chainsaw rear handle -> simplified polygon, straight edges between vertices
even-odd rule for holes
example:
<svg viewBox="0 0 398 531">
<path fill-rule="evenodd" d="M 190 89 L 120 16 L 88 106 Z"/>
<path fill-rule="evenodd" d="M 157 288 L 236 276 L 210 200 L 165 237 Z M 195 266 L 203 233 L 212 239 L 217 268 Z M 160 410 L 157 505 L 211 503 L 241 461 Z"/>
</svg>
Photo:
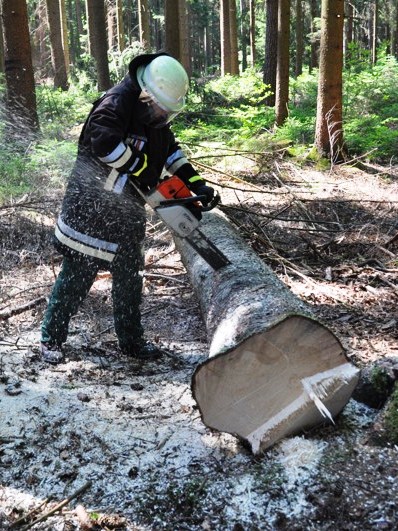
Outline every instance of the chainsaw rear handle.
<svg viewBox="0 0 398 531">
<path fill-rule="evenodd" d="M 205 212 L 209 211 L 213 209 L 220 203 L 221 199 L 220 194 L 217 192 L 216 191 L 212 199 L 207 206 L 205 206 L 201 207 L 201 211 Z M 200 196 L 198 197 L 202 197 L 204 196 Z"/>
<path fill-rule="evenodd" d="M 165 207 L 170 206 L 179 205 L 183 205 L 206 201 L 208 196 L 202 195 L 197 196 L 191 196 L 184 198 L 168 199 L 159 203 L 159 206 Z M 221 199 L 219 194 L 217 191 L 216 193 L 210 202 L 207 206 L 199 206 L 200 211 L 205 212 L 209 211 L 216 207 L 219 203 Z"/>
</svg>

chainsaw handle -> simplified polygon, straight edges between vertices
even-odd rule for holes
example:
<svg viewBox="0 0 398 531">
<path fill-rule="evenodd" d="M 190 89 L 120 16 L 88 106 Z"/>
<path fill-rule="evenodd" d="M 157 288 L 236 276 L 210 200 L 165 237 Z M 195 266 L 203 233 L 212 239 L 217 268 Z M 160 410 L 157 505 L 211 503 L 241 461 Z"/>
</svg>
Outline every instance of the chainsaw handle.
<svg viewBox="0 0 398 531">
<path fill-rule="evenodd" d="M 207 197 L 204 195 L 199 195 L 197 196 L 195 195 L 183 198 L 179 198 L 167 199 L 159 203 L 159 205 L 164 207 L 178 205 L 185 205 L 200 202 L 206 201 Z M 197 206 L 201 212 L 206 212 L 211 210 L 217 206 L 221 200 L 220 196 L 217 191 L 214 196 L 210 202 L 207 206 Z"/>
<path fill-rule="evenodd" d="M 159 206 L 166 206 L 183 205 L 195 203 L 206 199 L 206 196 L 202 195 L 200 196 L 191 196 L 183 198 L 179 198 L 167 199 L 164 200 L 159 203 Z M 202 210 L 201 206 L 199 210 Z"/>
<path fill-rule="evenodd" d="M 205 206 L 201 207 L 201 211 L 205 212 L 209 211 L 213 209 L 220 203 L 221 199 L 220 195 L 217 191 L 207 206 Z M 198 196 L 199 198 L 204 196 Z"/>
</svg>

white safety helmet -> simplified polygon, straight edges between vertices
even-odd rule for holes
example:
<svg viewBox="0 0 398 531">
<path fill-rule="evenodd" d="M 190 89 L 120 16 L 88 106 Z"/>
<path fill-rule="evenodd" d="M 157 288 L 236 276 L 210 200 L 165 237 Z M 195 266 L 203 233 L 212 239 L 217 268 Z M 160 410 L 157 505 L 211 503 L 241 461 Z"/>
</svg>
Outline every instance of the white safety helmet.
<svg viewBox="0 0 398 531">
<path fill-rule="evenodd" d="M 189 81 L 188 76 L 183 66 L 175 59 L 167 55 L 161 55 L 153 59 L 148 65 L 142 65 L 137 68 L 136 75 L 138 83 L 142 90 L 140 100 L 148 105 L 149 108 L 155 116 L 156 126 L 161 127 L 170 122 L 185 106 L 185 98 L 189 85 Z"/>
</svg>

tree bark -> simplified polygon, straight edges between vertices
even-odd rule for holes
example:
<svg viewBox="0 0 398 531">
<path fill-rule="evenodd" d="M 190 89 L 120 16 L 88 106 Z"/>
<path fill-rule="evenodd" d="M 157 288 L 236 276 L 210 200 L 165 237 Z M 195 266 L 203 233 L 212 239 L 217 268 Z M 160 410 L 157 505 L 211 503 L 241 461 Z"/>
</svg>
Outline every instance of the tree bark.
<svg viewBox="0 0 398 531">
<path fill-rule="evenodd" d="M 239 23 L 240 35 L 240 46 L 242 57 L 241 63 L 242 67 L 242 71 L 246 70 L 248 65 L 247 60 L 247 47 L 250 42 L 250 23 L 248 27 L 247 15 L 249 11 L 247 3 L 247 0 L 240 0 L 240 18 Z"/>
<path fill-rule="evenodd" d="M 231 60 L 231 75 L 239 75 L 239 68 L 238 45 L 237 20 L 237 15 L 236 4 L 235 0 L 230 0 L 229 5 L 230 16 L 229 14 L 230 30 L 229 34 L 230 36 Z"/>
<path fill-rule="evenodd" d="M 229 5 L 229 0 L 220 0 L 220 31 L 221 53 L 221 75 L 224 76 L 227 74 L 231 73 L 231 51 L 230 28 L 230 23 L 229 18 L 230 14 Z"/>
<path fill-rule="evenodd" d="M 179 23 L 179 0 L 165 0 L 165 48 L 168 53 L 177 59 L 179 59 L 180 53 L 179 44 L 180 46 Z"/>
<path fill-rule="evenodd" d="M 8 125 L 15 125 L 15 132 L 21 136 L 21 129 L 24 133 L 35 132 L 39 129 L 36 102 L 35 83 L 34 79 L 26 0 L 2 0 L 1 8 L 3 28 L 5 77 L 7 90 L 6 103 Z"/>
<path fill-rule="evenodd" d="M 256 60 L 256 44 L 255 40 L 256 32 L 256 25 L 255 0 L 250 0 L 249 11 L 250 17 L 249 26 L 250 46 L 251 66 L 254 67 Z"/>
<path fill-rule="evenodd" d="M 304 43 L 303 38 L 303 17 L 302 0 L 296 0 L 296 57 L 295 72 L 296 78 L 302 74 L 303 64 Z"/>
<path fill-rule="evenodd" d="M 125 47 L 125 38 L 123 18 L 123 9 L 122 0 L 116 0 L 116 11 L 117 33 L 117 40 L 118 50 L 121 54 L 124 51 Z"/>
<path fill-rule="evenodd" d="M 61 17 L 60 4 L 59 0 L 46 0 L 47 13 L 51 50 L 51 54 L 54 77 L 54 87 L 63 90 L 68 90 L 68 86 L 69 86 L 67 77 L 66 64 L 62 41 L 62 34 Z"/>
<path fill-rule="evenodd" d="M 179 0 L 178 14 L 179 36 L 179 56 L 178 58 L 189 75 L 191 72 L 190 48 L 189 29 L 189 25 L 188 8 L 186 0 Z"/>
<path fill-rule="evenodd" d="M 277 62 L 277 55 L 278 35 L 277 31 L 278 17 L 278 3 L 273 0 L 266 0 L 266 23 L 265 46 L 265 53 L 264 74 L 263 79 L 264 83 L 270 87 L 271 94 L 265 98 L 265 105 L 272 107 L 275 105 L 276 82 Z"/>
<path fill-rule="evenodd" d="M 397 59 L 398 59 L 398 7 L 396 4 L 395 6 L 395 10 L 393 18 L 392 32 L 392 37 L 391 52 L 393 56 Z"/>
<path fill-rule="evenodd" d="M 372 64 L 375 65 L 377 61 L 377 49 L 378 27 L 378 21 L 379 11 L 378 0 L 374 0 L 373 5 L 372 31 Z"/>
<path fill-rule="evenodd" d="M 108 50 L 108 45 L 106 35 L 106 25 L 104 0 L 86 0 L 88 26 L 89 30 L 90 52 L 95 61 L 97 69 L 98 90 L 103 91 L 109 89 L 111 85 L 107 52 Z"/>
<path fill-rule="evenodd" d="M 60 0 L 60 7 L 61 27 L 62 45 L 65 64 L 67 78 L 70 72 L 70 53 L 69 38 L 68 25 L 67 12 L 66 7 L 65 0 Z"/>
<path fill-rule="evenodd" d="M 279 126 L 283 124 L 288 115 L 289 87 L 289 48 L 290 26 L 290 0 L 279 0 L 278 5 L 278 34 L 277 57 L 276 95 L 275 100 L 276 125 Z"/>
<path fill-rule="evenodd" d="M 150 50 L 150 34 L 149 13 L 148 0 L 138 0 L 138 8 L 139 26 L 140 42 L 144 50 Z"/>
<path fill-rule="evenodd" d="M 222 215 L 211 213 L 204 216 L 201 227 L 202 232 L 231 260 L 231 264 L 214 272 L 192 249 L 184 239 L 174 238 L 199 301 L 209 340 L 209 358 L 197 367 L 192 379 L 192 390 L 204 423 L 209 427 L 236 435 L 248 443 L 254 453 L 260 452 L 283 437 L 322 422 L 323 418 L 320 410 L 325 407 L 324 414 L 337 415 L 350 397 L 358 378 L 358 370 L 346 360 L 342 346 L 332 332 L 314 318 L 309 308 L 288 289 L 247 245 Z"/>
<path fill-rule="evenodd" d="M 1 23 L 0 26 L 0 73 L 3 74 L 4 72 L 4 49 L 3 30 Z"/>
<path fill-rule="evenodd" d="M 342 80 L 343 58 L 343 44 L 344 0 L 322 0 L 321 40 L 319 74 L 315 142 L 318 152 L 323 156 L 329 157 L 332 162 L 338 162 L 344 159 L 344 152 L 342 118 Z"/>
</svg>

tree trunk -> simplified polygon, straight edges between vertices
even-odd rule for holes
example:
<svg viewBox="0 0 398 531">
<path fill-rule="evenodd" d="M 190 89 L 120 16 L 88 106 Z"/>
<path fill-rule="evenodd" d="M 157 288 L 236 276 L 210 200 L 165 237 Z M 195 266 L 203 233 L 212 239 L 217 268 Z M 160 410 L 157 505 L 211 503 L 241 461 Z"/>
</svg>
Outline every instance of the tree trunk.
<svg viewBox="0 0 398 531">
<path fill-rule="evenodd" d="M 230 29 L 230 23 L 229 18 L 230 14 L 229 5 L 230 4 L 229 0 L 220 0 L 220 30 L 221 52 L 221 76 L 231 73 L 231 52 Z"/>
<path fill-rule="evenodd" d="M 187 4 L 186 0 L 179 0 L 178 16 L 179 34 L 179 56 L 177 57 L 188 73 L 189 75 L 191 72 L 190 47 L 189 33 L 188 12 Z"/>
<path fill-rule="evenodd" d="M 122 0 L 116 0 L 116 11 L 117 33 L 117 40 L 118 50 L 121 54 L 125 48 L 125 37 L 123 19 L 123 9 Z"/>
<path fill-rule="evenodd" d="M 164 41 L 162 38 L 163 31 L 162 33 L 161 29 L 161 25 L 158 18 L 154 18 L 156 19 L 152 19 L 153 28 L 152 35 L 154 35 L 155 44 L 155 48 L 158 50 L 162 49 L 163 46 L 165 46 Z M 161 10 L 161 4 L 163 3 L 158 0 L 155 0 L 152 5 L 156 6 L 155 7 L 155 13 L 159 13 Z M 167 0 L 166 1 L 164 5 L 165 5 L 165 10 L 166 12 Z"/>
<path fill-rule="evenodd" d="M 310 309 L 291 292 L 247 245 L 223 216 L 213 213 L 205 215 L 200 230 L 231 260 L 231 264 L 214 272 L 192 249 L 185 240 L 174 238 L 199 301 L 209 340 L 209 359 L 198 366 L 192 378 L 192 390 L 204 423 L 209 427 L 236 435 L 249 443 L 254 454 L 260 452 L 281 438 L 322 422 L 321 409 L 327 416 L 339 413 L 348 400 L 358 379 L 358 371 L 346 360 L 342 346 L 334 334 L 312 316 Z"/>
<path fill-rule="evenodd" d="M 240 25 L 239 23 L 240 31 L 240 45 L 242 56 L 241 64 L 242 66 L 242 71 L 246 70 L 248 65 L 247 62 L 247 46 L 250 40 L 248 36 L 250 33 L 250 27 L 248 27 L 247 19 L 248 11 L 247 0 L 240 0 Z"/>
<path fill-rule="evenodd" d="M 266 23 L 265 46 L 265 53 L 264 74 L 263 79 L 264 83 L 270 87 L 271 93 L 265 100 L 265 105 L 272 107 L 275 105 L 276 82 L 277 62 L 277 56 L 278 34 L 277 30 L 278 20 L 278 3 L 273 0 L 266 0 Z"/>
<path fill-rule="evenodd" d="M 229 9 L 230 13 L 229 17 L 230 27 L 230 37 L 231 59 L 231 75 L 239 75 L 239 68 L 238 45 L 237 22 L 237 15 L 236 4 L 235 0 L 230 0 L 229 5 Z"/>
<path fill-rule="evenodd" d="M 397 59 L 398 59 L 398 5 L 395 5 L 395 10 L 393 10 L 392 28 L 391 35 L 392 35 L 391 50 L 392 55 Z"/>
<path fill-rule="evenodd" d="M 116 10 L 113 0 L 105 0 L 105 4 L 104 4 L 106 16 L 107 40 L 109 49 L 114 51 L 117 47 L 117 35 Z"/>
<path fill-rule="evenodd" d="M 59 0 L 46 0 L 47 13 L 51 50 L 51 54 L 54 77 L 54 87 L 64 90 L 68 90 L 68 83 L 65 59 L 62 43 L 62 36 L 61 19 L 60 4 Z"/>
<path fill-rule="evenodd" d="M 344 159 L 344 154 L 342 120 L 342 80 L 343 58 L 343 33 L 344 11 L 344 0 L 322 0 L 321 25 L 321 40 L 317 108 L 315 143 L 318 152 L 323 156 L 329 157 L 332 162 L 338 162 Z"/>
<path fill-rule="evenodd" d="M 250 14 L 249 28 L 250 42 L 250 46 L 251 66 L 254 67 L 256 59 L 256 44 L 255 40 L 256 30 L 255 4 L 255 0 L 250 0 L 249 12 Z"/>
<path fill-rule="evenodd" d="M 373 24 L 372 31 L 372 64 L 375 65 L 377 61 L 377 48 L 378 26 L 378 10 L 379 12 L 378 4 L 378 0 L 374 0 L 373 5 L 373 21 L 372 19 Z"/>
<path fill-rule="evenodd" d="M 319 43 L 318 38 L 315 37 L 316 33 L 315 19 L 318 15 L 318 4 L 317 0 L 310 0 L 311 4 L 310 3 L 311 13 L 311 33 L 312 37 L 311 40 L 311 44 L 310 73 L 313 69 L 318 67 L 318 57 Z"/>
<path fill-rule="evenodd" d="M 84 34 L 83 18 L 83 14 L 81 6 L 81 0 L 75 0 L 75 5 L 76 21 L 78 34 L 79 36 Z M 79 41 L 80 43 L 80 38 Z"/>
<path fill-rule="evenodd" d="M 4 72 L 4 49 L 3 30 L 1 23 L 0 26 L 0 73 L 3 74 Z"/>
<path fill-rule="evenodd" d="M 107 52 L 108 50 L 108 45 L 106 37 L 106 25 L 104 0 L 86 0 L 88 26 L 89 32 L 90 52 L 95 61 L 97 69 L 98 90 L 103 91 L 109 89 L 111 85 Z"/>
<path fill-rule="evenodd" d="M 70 70 L 70 53 L 69 40 L 68 23 L 65 0 L 60 0 L 60 17 L 61 27 L 62 45 L 65 64 L 66 74 L 68 78 Z"/>
<path fill-rule="evenodd" d="M 165 48 L 168 53 L 177 59 L 179 58 L 180 52 L 179 47 L 180 43 L 179 28 L 179 0 L 165 0 Z"/>
<path fill-rule="evenodd" d="M 275 97 L 276 126 L 279 126 L 283 124 L 288 115 L 289 87 L 289 48 L 290 26 L 290 0 L 279 0 L 278 5 L 278 34 L 277 57 L 276 99 Z"/>
<path fill-rule="evenodd" d="M 296 78 L 302 74 L 303 62 L 304 45 L 303 38 L 303 19 L 302 0 L 296 0 L 296 57 L 295 72 Z"/>
<path fill-rule="evenodd" d="M 150 34 L 149 13 L 148 0 L 138 0 L 138 7 L 139 25 L 140 43 L 144 50 L 150 50 Z"/>
<path fill-rule="evenodd" d="M 13 124 L 17 133 L 21 135 L 22 130 L 26 134 L 30 131 L 34 132 L 38 130 L 39 126 L 36 103 L 35 83 L 33 70 L 26 0 L 2 0 L 1 6 L 4 43 L 4 62 L 7 93 L 6 98 L 7 120 L 9 125 Z"/>
</svg>

